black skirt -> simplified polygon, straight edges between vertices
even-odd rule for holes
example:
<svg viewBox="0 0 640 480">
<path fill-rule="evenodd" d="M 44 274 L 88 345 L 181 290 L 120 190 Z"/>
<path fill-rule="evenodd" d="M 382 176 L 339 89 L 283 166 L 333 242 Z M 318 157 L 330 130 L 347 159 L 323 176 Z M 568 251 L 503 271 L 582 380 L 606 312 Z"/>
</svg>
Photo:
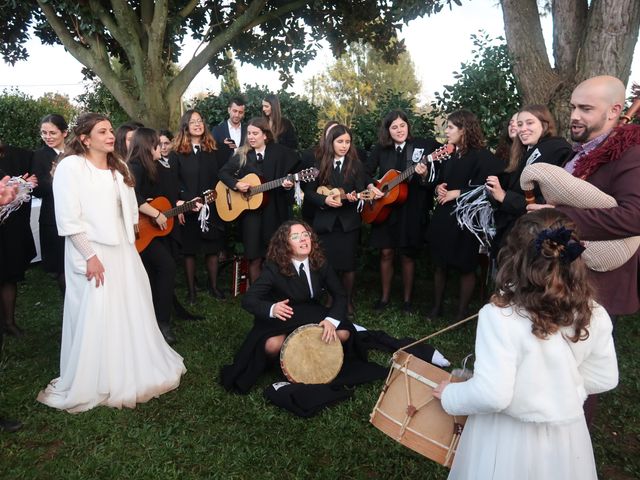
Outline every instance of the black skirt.
<svg viewBox="0 0 640 480">
<path fill-rule="evenodd" d="M 333 231 L 319 234 L 319 238 L 329 264 L 336 272 L 346 272 L 355 271 L 356 267 L 356 256 L 360 233 L 360 229 L 356 229 L 348 232 L 344 232 L 340 222 L 336 222 Z"/>
<path fill-rule="evenodd" d="M 185 224 L 180 226 L 181 230 L 181 253 L 185 255 L 192 255 L 203 254 L 207 255 L 216 254 L 222 251 L 225 245 L 225 240 L 224 231 L 218 229 L 215 224 L 209 224 L 209 230 L 205 237 L 201 231 L 200 222 L 196 213 L 190 213 L 185 215 Z"/>
</svg>

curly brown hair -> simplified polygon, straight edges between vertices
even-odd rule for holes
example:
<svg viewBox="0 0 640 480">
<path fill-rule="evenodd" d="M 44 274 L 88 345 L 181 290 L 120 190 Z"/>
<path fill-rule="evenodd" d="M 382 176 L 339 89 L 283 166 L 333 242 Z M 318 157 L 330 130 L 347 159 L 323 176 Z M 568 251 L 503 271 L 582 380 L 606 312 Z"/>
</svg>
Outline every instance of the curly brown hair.
<svg viewBox="0 0 640 480">
<path fill-rule="evenodd" d="M 86 157 L 87 149 L 82 140 L 82 136 L 90 136 L 91 132 L 96 125 L 104 120 L 110 123 L 109 118 L 103 114 L 90 112 L 81 114 L 77 117 L 75 126 L 72 129 L 72 133 L 71 138 L 65 143 L 65 150 L 61 155 L 59 159 L 52 169 L 52 175 L 56 166 L 68 156 L 75 155 Z M 112 171 L 117 171 L 121 173 L 124 179 L 124 183 L 132 188 L 135 184 L 135 180 L 129 170 L 124 160 L 119 157 L 114 151 L 107 154 L 107 162 L 108 168 Z"/>
<path fill-rule="evenodd" d="M 481 128 L 479 120 L 475 114 L 467 110 L 462 109 L 454 112 L 448 116 L 447 121 L 450 122 L 458 128 L 462 130 L 462 142 L 458 149 L 460 158 L 467 153 L 470 149 L 477 149 L 485 147 L 485 138 Z"/>
<path fill-rule="evenodd" d="M 293 253 L 289 245 L 289 238 L 291 227 L 295 225 L 302 225 L 311 235 L 311 248 L 309 256 L 309 264 L 311 270 L 318 270 L 323 266 L 326 260 L 324 253 L 320 245 L 317 234 L 313 230 L 310 225 L 301 220 L 288 220 L 281 224 L 271 238 L 266 255 L 267 260 L 277 265 L 280 273 L 286 276 L 292 276 L 297 273 L 293 267 L 292 258 Z"/>
<path fill-rule="evenodd" d="M 217 149 L 217 145 L 207 126 L 205 119 L 201 112 L 193 109 L 189 109 L 183 114 L 180 120 L 180 127 L 174 141 L 174 148 L 178 153 L 189 154 L 193 151 L 191 136 L 189 133 L 189 125 L 192 115 L 197 114 L 200 116 L 204 127 L 204 132 L 200 138 L 200 145 L 203 151 L 209 152 Z"/>
<path fill-rule="evenodd" d="M 491 298 L 491 302 L 500 307 L 512 306 L 531 320 L 533 334 L 542 340 L 557 332 L 560 327 L 574 327 L 575 334 L 567 338 L 574 342 L 588 338 L 589 334 L 587 329 L 592 315 L 593 299 L 593 290 L 587 278 L 587 267 L 580 257 L 569 263 L 562 261 L 563 246 L 554 242 L 542 242 L 540 250 L 536 249 L 536 239 L 543 230 L 564 227 L 573 231 L 571 237 L 573 241 L 579 241 L 575 233 L 575 226 L 568 216 L 554 209 L 547 208 L 523 215 L 515 224 L 498 256 L 499 268 L 496 279 L 496 291 Z"/>
</svg>

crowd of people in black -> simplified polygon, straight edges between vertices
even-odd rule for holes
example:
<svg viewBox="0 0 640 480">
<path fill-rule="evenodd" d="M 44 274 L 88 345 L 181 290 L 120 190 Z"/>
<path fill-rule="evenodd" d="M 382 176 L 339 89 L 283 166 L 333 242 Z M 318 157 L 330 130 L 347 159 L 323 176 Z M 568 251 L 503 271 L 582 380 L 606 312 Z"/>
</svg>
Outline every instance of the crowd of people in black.
<svg viewBox="0 0 640 480">
<path fill-rule="evenodd" d="M 314 148 L 299 153 L 295 127 L 283 114 L 277 96 L 269 95 L 262 102 L 263 116 L 244 121 L 245 101 L 240 97 L 230 99 L 227 118 L 211 129 L 198 110 L 185 111 L 176 134 L 130 122 L 114 131 L 108 118 L 98 114 L 81 114 L 71 129 L 60 115 L 52 114 L 41 119 L 42 149 L 32 152 L 1 145 L 0 176 L 23 177 L 42 201 L 39 221 L 43 268 L 55 279 L 65 297 L 60 375 L 37 396 L 42 403 L 75 413 L 99 405 L 132 406 L 177 387 L 185 369 L 181 357 L 167 345 L 177 342 L 171 323 L 172 311 L 194 319 L 177 300 L 175 289 L 178 259 L 184 263 L 188 307 L 198 302 L 198 260 L 205 259 L 207 292 L 218 301 L 225 301 L 230 289 L 219 280 L 221 258 L 227 257 L 230 231 L 239 231 L 251 286 L 241 305 L 256 317 L 247 354 L 223 370 L 222 384 L 231 391 L 246 391 L 278 352 L 292 325 L 321 323 L 326 341 L 354 342 L 356 274 L 363 227 L 362 206 L 390 197 L 389 172 L 410 174 L 402 183 L 403 195 L 372 221 L 368 245 L 379 252 L 380 292 L 372 310 L 381 312 L 391 304 L 394 270 L 398 259 L 402 282 L 401 310 L 412 314 L 416 260 L 428 250 L 435 275 L 429 320 L 442 316 L 449 272 L 458 271 L 459 289 L 455 319 L 465 319 L 475 290 L 481 242 L 470 230 L 460 227 L 454 214 L 460 196 L 483 184 L 492 209 L 496 232 L 488 253 L 497 265 L 498 279 L 511 278 L 501 287 L 519 292 L 530 281 L 530 297 L 498 293 L 489 316 L 505 315 L 504 310 L 520 305 L 531 313 L 523 316 L 531 342 L 559 337 L 563 329 L 576 326 L 568 343 L 591 345 L 574 367 L 584 396 L 614 387 L 617 377 L 609 318 L 638 311 L 638 253 L 616 271 L 575 273 L 564 252 L 577 234 L 560 237 L 560 228 L 576 231 L 587 241 L 640 235 L 640 198 L 638 194 L 640 138 L 636 130 L 622 130 L 616 126 L 624 101 L 624 85 L 613 77 L 597 77 L 579 84 L 572 97 L 571 145 L 559 135 L 554 118 L 545 105 L 527 105 L 512 116 L 497 152 L 488 150 L 478 117 L 467 109 L 451 113 L 446 120 L 445 141 L 454 147 L 451 156 L 441 162 L 425 161 L 443 145 L 437 139 L 414 137 L 406 113 L 393 109 L 381 120 L 377 143 L 369 153 L 362 151 L 348 126 L 329 121 Z M 533 213 L 538 222 L 523 230 L 525 213 L 549 206 L 537 190 L 537 204 L 527 206 L 519 178 L 526 166 L 542 162 L 561 166 L 613 196 L 619 204 L 612 209 L 586 209 L 558 205 L 554 213 Z M 4 335 L 23 336 L 15 320 L 16 288 L 35 254 L 27 201 L 0 225 L 0 325 Z M 549 278 L 537 284 L 516 269 L 509 276 L 499 268 L 512 262 L 501 253 L 513 228 L 520 232 L 521 249 L 533 248 L 552 265 L 557 311 L 564 312 L 555 323 L 553 310 L 529 297 L 546 298 Z M 253 174 L 264 184 L 276 181 L 267 202 L 241 210 L 234 228 L 221 218 L 220 205 L 230 206 L 232 196 L 242 194 L 248 206 L 255 189 Z M 497 403 L 484 410 L 457 392 L 471 384 L 438 387 L 445 407 L 460 413 L 502 412 L 509 404 Z M 495 353 L 503 361 L 516 362 L 508 373 L 517 384 L 521 364 L 506 352 L 532 353 L 525 346 L 494 338 L 479 356 L 479 371 L 486 373 L 484 361 Z M 583 419 L 574 409 L 555 415 L 545 411 L 528 419 L 516 404 L 511 416 L 522 423 L 583 422 L 569 433 L 584 438 Z M 138 256 L 134 226 L 144 219 L 158 231 Z M 586 366 L 591 355 L 600 356 L 601 379 L 590 389 Z M 593 285 L 580 302 L 571 295 L 576 277 Z M 590 314 L 584 315 L 585 302 L 598 302 L 596 329 L 589 332 Z M 127 344 L 119 358 L 102 358 L 95 352 Z M 221 182 L 226 192 L 210 203 L 203 194 Z M 459 472 L 477 467 L 477 457 L 461 455 Z M 12 200 L 12 187 L 2 180 L 0 196 L 5 204 Z M 307 168 L 316 170 L 311 181 L 299 182 L 294 174 Z M 301 190 L 304 198 L 299 221 L 293 211 Z M 495 324 L 481 315 L 481 324 L 499 337 Z M 128 371 L 115 386 L 108 371 Z M 19 429 L 18 423 L 2 419 L 4 430 Z M 579 325 L 570 318 L 575 308 L 582 308 Z M 493 452 L 481 464 L 503 460 Z M 475 394 L 486 394 L 478 377 Z M 168 199 L 167 209 L 154 201 L 159 197 Z M 320 303 L 322 292 L 329 292 L 329 303 Z M 512 401 L 525 401 L 525 388 Z M 497 422 L 501 432 L 516 428 Z M 527 429 L 526 438 L 541 435 Z"/>
</svg>

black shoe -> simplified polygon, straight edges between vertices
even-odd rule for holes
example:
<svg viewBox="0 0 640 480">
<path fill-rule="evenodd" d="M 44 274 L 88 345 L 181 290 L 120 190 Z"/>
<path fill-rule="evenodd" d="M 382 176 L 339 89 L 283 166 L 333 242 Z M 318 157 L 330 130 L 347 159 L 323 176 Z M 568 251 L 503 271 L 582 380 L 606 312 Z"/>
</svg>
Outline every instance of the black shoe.
<svg viewBox="0 0 640 480">
<path fill-rule="evenodd" d="M 217 300 L 222 300 L 226 299 L 226 297 L 224 293 L 220 290 L 217 288 L 210 288 L 209 291 L 210 295 L 214 298 L 219 299 Z"/>
<path fill-rule="evenodd" d="M 0 429 L 8 433 L 12 433 L 17 431 L 21 429 L 23 425 L 20 421 L 3 418 L 0 418 Z"/>
<path fill-rule="evenodd" d="M 190 306 L 194 306 L 196 303 L 196 292 L 195 290 L 188 292 L 188 297 L 187 299 L 188 303 Z"/>
<path fill-rule="evenodd" d="M 177 340 L 175 336 L 172 332 L 170 328 L 165 328 L 167 329 L 161 329 L 161 332 L 167 344 L 171 345 L 175 344 Z"/>
<path fill-rule="evenodd" d="M 409 301 L 405 301 L 402 306 L 401 309 L 402 312 L 406 314 L 411 314 L 415 312 L 415 310 L 413 307 L 411 302 Z"/>
<path fill-rule="evenodd" d="M 373 309 L 373 310 L 377 311 L 381 311 L 388 307 L 389 303 L 389 301 L 384 301 L 380 299 L 374 304 Z"/>
<path fill-rule="evenodd" d="M 9 325 L 4 325 L 3 330 L 4 328 L 4 333 L 9 336 L 20 337 L 24 336 L 24 330 L 19 327 L 15 324 L 11 324 Z"/>
<path fill-rule="evenodd" d="M 437 308 L 433 308 L 426 318 L 427 323 L 431 323 L 439 319 L 439 318 L 442 314 L 442 313 L 441 309 Z"/>
</svg>

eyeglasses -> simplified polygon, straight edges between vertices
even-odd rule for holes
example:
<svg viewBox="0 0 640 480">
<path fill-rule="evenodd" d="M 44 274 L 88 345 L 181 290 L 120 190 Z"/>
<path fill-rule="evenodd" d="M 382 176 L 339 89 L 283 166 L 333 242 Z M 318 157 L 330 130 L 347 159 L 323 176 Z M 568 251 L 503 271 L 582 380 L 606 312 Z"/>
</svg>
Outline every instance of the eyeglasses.
<svg viewBox="0 0 640 480">
<path fill-rule="evenodd" d="M 200 125 L 204 124 L 204 121 L 200 119 L 201 120 L 191 120 L 189 121 L 189 125 Z"/>
<path fill-rule="evenodd" d="M 309 239 L 311 235 L 309 231 L 305 231 L 303 232 L 298 232 L 294 233 L 289 236 L 289 239 L 293 241 L 297 241 L 301 239 Z"/>
</svg>

